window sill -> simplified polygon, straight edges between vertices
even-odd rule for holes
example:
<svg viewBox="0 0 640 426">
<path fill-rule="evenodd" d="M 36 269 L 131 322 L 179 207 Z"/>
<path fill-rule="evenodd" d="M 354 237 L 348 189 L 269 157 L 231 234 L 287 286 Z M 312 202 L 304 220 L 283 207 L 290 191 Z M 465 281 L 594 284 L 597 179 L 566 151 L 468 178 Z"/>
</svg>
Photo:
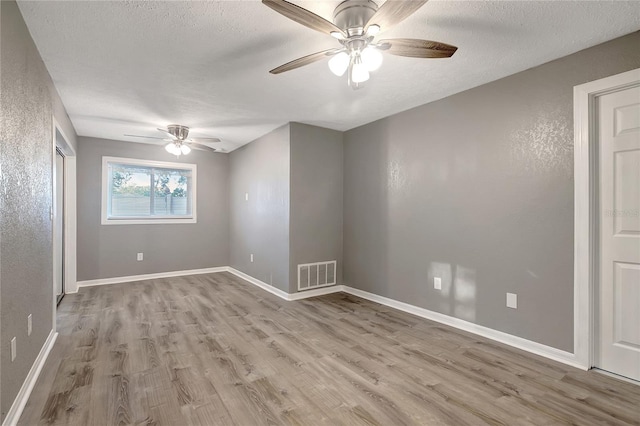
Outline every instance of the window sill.
<svg viewBox="0 0 640 426">
<path fill-rule="evenodd" d="M 144 219 L 102 219 L 101 224 L 104 225 L 138 225 L 161 224 L 194 224 L 198 222 L 195 217 L 191 218 L 166 218 Z"/>
</svg>

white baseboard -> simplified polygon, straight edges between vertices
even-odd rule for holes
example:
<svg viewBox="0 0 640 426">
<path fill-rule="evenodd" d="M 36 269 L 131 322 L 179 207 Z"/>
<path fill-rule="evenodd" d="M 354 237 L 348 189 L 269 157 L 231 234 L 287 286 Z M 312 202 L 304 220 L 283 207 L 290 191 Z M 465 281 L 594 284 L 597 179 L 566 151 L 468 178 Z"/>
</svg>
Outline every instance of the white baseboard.
<svg viewBox="0 0 640 426">
<path fill-rule="evenodd" d="M 227 271 L 258 287 L 283 299 L 288 300 L 289 294 L 284 291 L 270 285 L 258 279 L 251 276 L 232 267 L 228 267 Z"/>
<path fill-rule="evenodd" d="M 229 266 L 227 271 L 261 288 L 266 291 L 271 293 L 285 300 L 290 301 L 299 300 L 342 291 L 342 286 L 335 286 L 327 287 L 291 294 L 277 288 L 236 269 Z"/>
<path fill-rule="evenodd" d="M 584 370 L 588 370 L 588 367 L 581 364 L 577 359 L 575 354 L 545 345 L 460 319 L 412 305 L 392 299 L 347 286 L 343 286 L 343 292 L 356 296 L 427 319 L 478 335 L 534 354 L 538 355 Z"/>
<path fill-rule="evenodd" d="M 17 423 L 36 383 L 40 373 L 57 338 L 58 334 L 55 330 L 51 330 L 50 334 L 41 349 L 23 383 L 23 384 L 18 393 L 1 426 L 15 426 Z"/>
<path fill-rule="evenodd" d="M 305 299 L 313 297 L 341 292 L 345 291 L 344 290 L 342 285 L 334 285 L 315 289 L 307 290 L 291 294 L 289 294 L 288 300 L 292 301 Z"/>
<path fill-rule="evenodd" d="M 227 266 L 223 266 L 221 267 L 216 267 L 199 269 L 175 271 L 128 276 L 79 281 L 77 283 L 77 288 L 104 285 L 131 282 L 153 279 L 166 278 L 182 276 L 204 274 L 229 271 Z"/>
</svg>

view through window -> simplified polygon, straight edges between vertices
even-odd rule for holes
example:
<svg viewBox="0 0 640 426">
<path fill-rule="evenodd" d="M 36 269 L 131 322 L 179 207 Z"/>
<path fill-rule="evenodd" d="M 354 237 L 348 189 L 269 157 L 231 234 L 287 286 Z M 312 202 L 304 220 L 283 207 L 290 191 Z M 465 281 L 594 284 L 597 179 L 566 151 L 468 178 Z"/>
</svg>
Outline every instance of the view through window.
<svg viewBox="0 0 640 426">
<path fill-rule="evenodd" d="M 170 163 L 152 162 L 143 160 L 121 159 L 105 157 L 103 175 L 106 175 L 103 199 L 103 221 L 134 221 L 139 224 L 141 220 L 155 222 L 159 219 L 170 220 L 177 222 L 195 218 L 194 210 L 195 190 L 195 165 Z"/>
</svg>

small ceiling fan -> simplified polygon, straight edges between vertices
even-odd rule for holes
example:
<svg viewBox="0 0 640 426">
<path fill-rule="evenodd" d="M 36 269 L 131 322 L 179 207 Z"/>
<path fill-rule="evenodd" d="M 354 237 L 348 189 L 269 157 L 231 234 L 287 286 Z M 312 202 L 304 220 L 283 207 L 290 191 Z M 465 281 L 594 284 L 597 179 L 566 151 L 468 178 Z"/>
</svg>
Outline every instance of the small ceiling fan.
<svg viewBox="0 0 640 426">
<path fill-rule="evenodd" d="M 330 49 L 315 53 L 299 58 L 273 69 L 270 73 L 277 74 L 295 69 L 329 57 L 329 69 L 339 77 L 347 73 L 349 87 L 356 89 L 371 77 L 369 73 L 379 68 L 383 59 L 381 50 L 394 55 L 417 58 L 450 58 L 456 51 L 458 47 L 433 41 L 403 38 L 374 41 L 376 35 L 396 25 L 415 12 L 428 1 L 426 0 L 388 0 L 379 7 L 376 3 L 370 0 L 345 0 L 334 9 L 333 23 L 306 9 L 284 0 L 261 0 L 265 5 L 288 18 L 307 27 L 332 36 L 343 46 L 338 48 Z"/>
<path fill-rule="evenodd" d="M 192 149 L 217 152 L 225 152 L 221 149 L 215 149 L 204 144 L 207 143 L 218 143 L 222 141 L 217 138 L 197 138 L 187 139 L 189 132 L 189 127 L 176 124 L 167 125 L 167 129 L 157 128 L 158 131 L 166 134 L 166 138 L 125 134 L 124 136 L 161 140 L 164 141 L 169 142 L 164 148 L 170 153 L 177 156 L 189 154 Z"/>
</svg>

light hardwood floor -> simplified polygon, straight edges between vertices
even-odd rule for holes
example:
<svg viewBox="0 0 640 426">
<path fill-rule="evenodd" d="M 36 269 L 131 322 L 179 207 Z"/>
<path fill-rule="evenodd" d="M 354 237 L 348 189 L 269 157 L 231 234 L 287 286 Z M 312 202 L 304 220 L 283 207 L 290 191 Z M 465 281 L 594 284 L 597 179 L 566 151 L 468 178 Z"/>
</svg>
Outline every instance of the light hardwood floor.
<svg viewBox="0 0 640 426">
<path fill-rule="evenodd" d="M 87 288 L 65 297 L 58 312 L 59 336 L 19 424 L 118 425 L 318 425 L 360 424 L 367 425 L 477 425 L 640 424 L 640 387 L 593 372 L 580 371 L 500 344 L 349 295 L 336 294 L 288 303 L 226 272 Z"/>
</svg>

